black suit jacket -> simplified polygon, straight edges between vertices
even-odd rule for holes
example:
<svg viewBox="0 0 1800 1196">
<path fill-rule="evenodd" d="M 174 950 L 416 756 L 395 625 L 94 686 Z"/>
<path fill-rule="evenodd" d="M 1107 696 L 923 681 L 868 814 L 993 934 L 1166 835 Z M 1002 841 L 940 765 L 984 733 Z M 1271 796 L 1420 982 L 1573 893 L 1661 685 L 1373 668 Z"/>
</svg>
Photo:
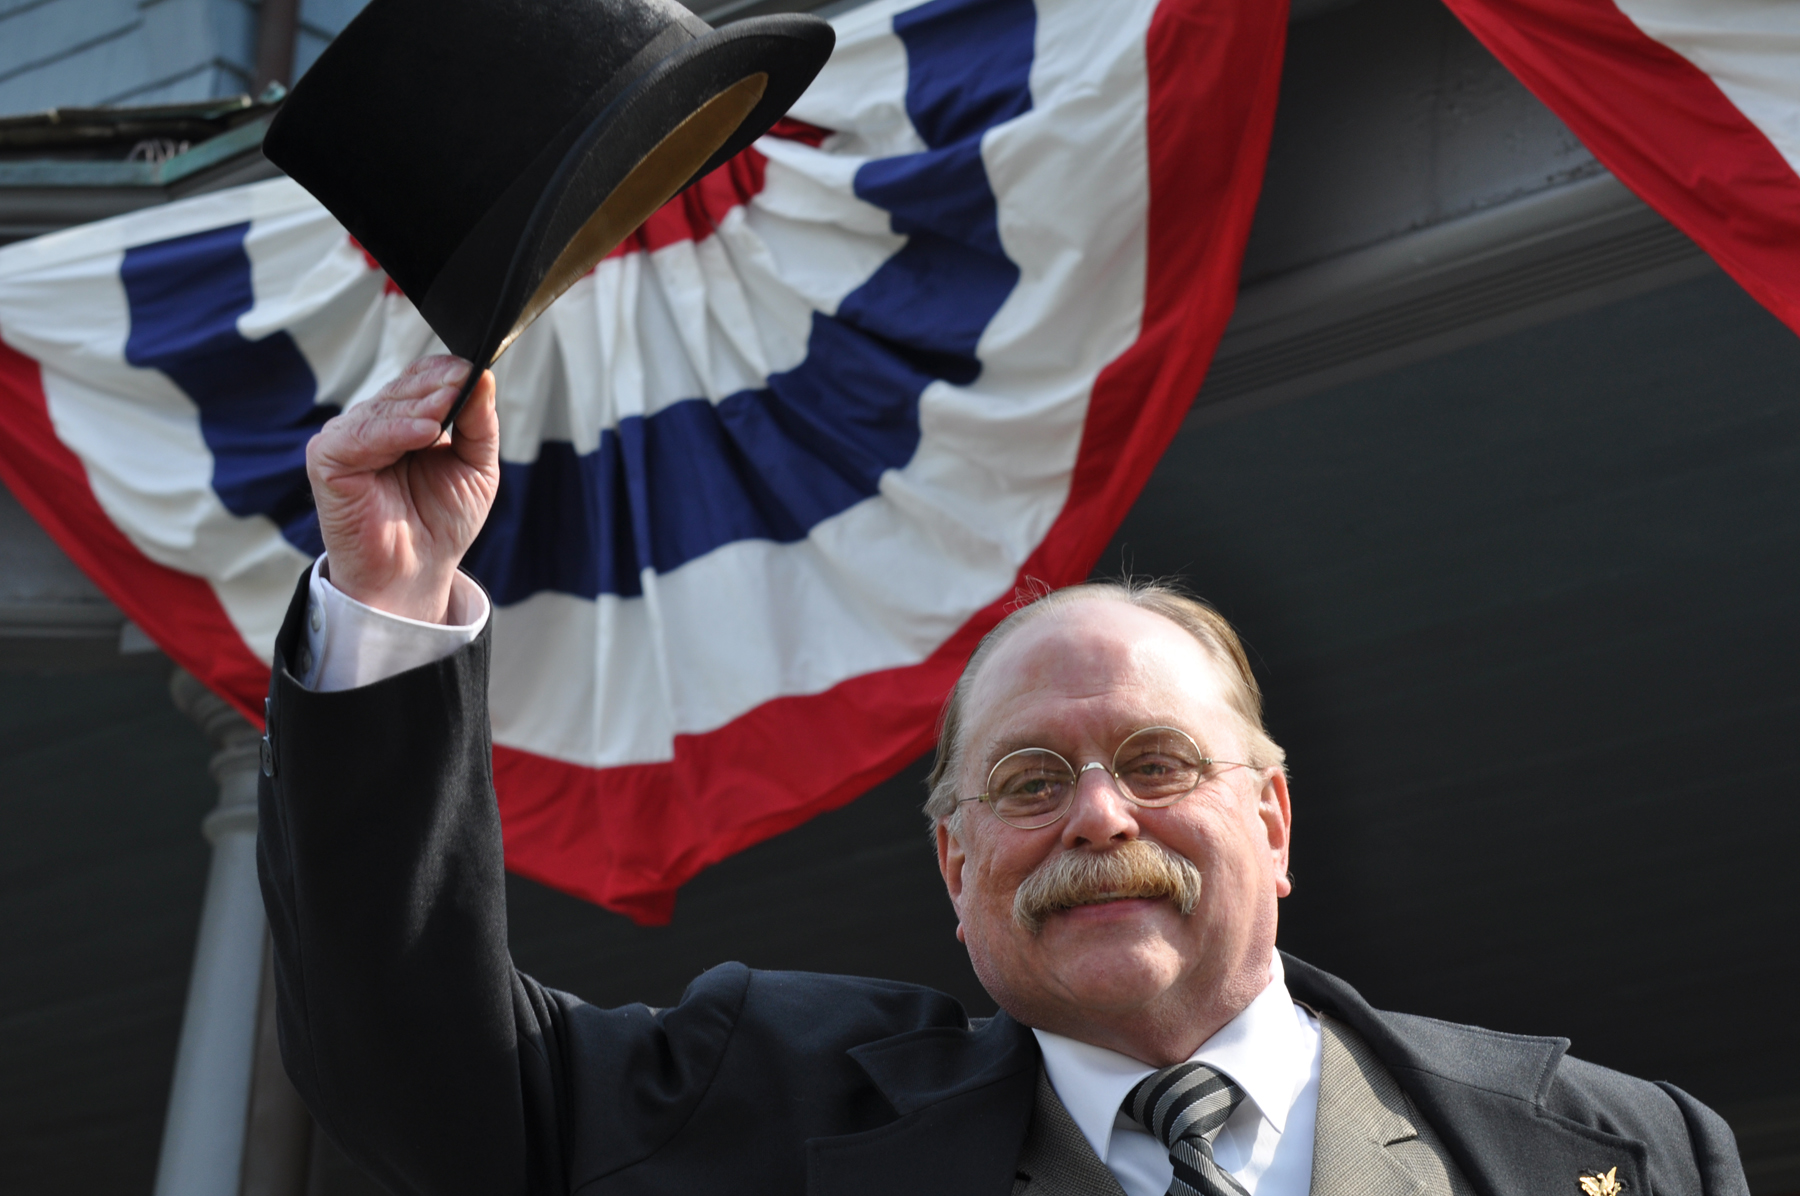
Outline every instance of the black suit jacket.
<svg viewBox="0 0 1800 1196">
<path fill-rule="evenodd" d="M 1004 1014 L 971 1022 L 953 999 L 929 989 L 886 981 L 721 966 L 699 976 L 676 1007 L 599 1009 L 517 973 L 507 953 L 501 834 L 492 790 L 486 705 L 488 633 L 450 658 L 361 689 L 325 695 L 304 691 L 285 666 L 298 655 L 307 598 L 303 580 L 278 640 L 260 807 L 259 863 L 274 949 L 282 1053 L 291 1078 L 320 1123 L 345 1151 L 398 1194 L 810 1193 L 814 1196 L 1008 1196 L 1033 1105 L 1039 1051 L 1030 1032 Z M 1519 1037 L 1372 1009 L 1344 982 L 1287 956 L 1292 995 L 1349 1023 L 1375 1050 L 1487 1196 L 1581 1196 L 1575 1177 L 1616 1166 L 1629 1196 L 1733 1196 L 1747 1191 L 1729 1128 L 1687 1094 L 1565 1057 L 1566 1040 Z"/>
</svg>

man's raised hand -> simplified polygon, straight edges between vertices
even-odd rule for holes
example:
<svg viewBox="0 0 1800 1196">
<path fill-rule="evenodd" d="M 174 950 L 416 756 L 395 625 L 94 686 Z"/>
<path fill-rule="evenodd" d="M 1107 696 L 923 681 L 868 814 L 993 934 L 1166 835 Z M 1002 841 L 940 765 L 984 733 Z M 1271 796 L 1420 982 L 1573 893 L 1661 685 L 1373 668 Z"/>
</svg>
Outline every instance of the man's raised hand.
<svg viewBox="0 0 1800 1196">
<path fill-rule="evenodd" d="M 454 423 L 454 437 L 440 432 L 440 424 L 471 367 L 468 362 L 447 355 L 418 360 L 373 398 L 328 421 L 307 446 L 307 466 L 329 562 L 331 583 L 350 597 L 389 613 L 437 623 L 445 621 L 455 570 L 487 517 L 498 487 L 498 427 L 493 376 L 485 373 Z"/>
</svg>

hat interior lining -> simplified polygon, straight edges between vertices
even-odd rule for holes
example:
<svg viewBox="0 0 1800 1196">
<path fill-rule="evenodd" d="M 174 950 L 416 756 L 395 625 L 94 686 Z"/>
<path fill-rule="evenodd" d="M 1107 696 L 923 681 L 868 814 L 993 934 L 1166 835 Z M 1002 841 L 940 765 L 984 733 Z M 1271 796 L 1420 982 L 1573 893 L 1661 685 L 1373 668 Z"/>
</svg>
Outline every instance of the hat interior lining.
<svg viewBox="0 0 1800 1196">
<path fill-rule="evenodd" d="M 770 81 L 767 72 L 756 72 L 721 90 L 650 149 L 587 220 L 559 254 L 492 356 L 497 359 L 543 311 L 675 195 L 738 129 L 760 102 Z"/>
</svg>

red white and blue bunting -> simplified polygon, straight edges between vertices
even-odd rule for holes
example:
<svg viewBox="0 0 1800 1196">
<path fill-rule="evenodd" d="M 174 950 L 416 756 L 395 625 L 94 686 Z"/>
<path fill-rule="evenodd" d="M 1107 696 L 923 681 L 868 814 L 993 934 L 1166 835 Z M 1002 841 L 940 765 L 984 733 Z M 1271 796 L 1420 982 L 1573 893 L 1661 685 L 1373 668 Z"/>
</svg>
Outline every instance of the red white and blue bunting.
<svg viewBox="0 0 1800 1196">
<path fill-rule="evenodd" d="M 553 307 L 500 361 L 503 482 L 495 512 L 465 565 L 496 598 L 492 717 L 509 867 L 647 921 L 667 920 L 677 886 L 710 863 L 852 798 L 929 747 L 940 702 L 969 651 L 1026 578 L 1065 584 L 1090 568 L 1187 412 L 1230 311 L 1273 116 L 1286 6 L 1249 0 L 939 0 L 865 5 L 838 19 L 838 52 L 786 123 L 665 210 Z M 317 426 L 438 346 L 412 307 L 309 195 L 282 179 L 198 198 L 0 249 L 0 476 L 73 557 L 168 654 L 255 716 L 277 626 L 297 577 L 321 547 L 303 469 L 303 447 Z"/>
<path fill-rule="evenodd" d="M 1470 29 L 1630 189 L 1692 238 L 1752 295 L 1792 329 L 1800 333 L 1800 5 L 1773 0 L 1445 0 Z"/>
</svg>

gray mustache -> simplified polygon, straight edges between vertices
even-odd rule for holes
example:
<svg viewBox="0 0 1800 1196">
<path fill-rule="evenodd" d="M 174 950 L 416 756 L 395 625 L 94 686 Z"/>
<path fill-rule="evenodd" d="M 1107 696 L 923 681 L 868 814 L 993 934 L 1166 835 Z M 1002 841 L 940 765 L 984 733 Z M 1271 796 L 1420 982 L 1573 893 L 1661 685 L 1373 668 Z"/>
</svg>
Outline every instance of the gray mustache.
<svg viewBox="0 0 1800 1196">
<path fill-rule="evenodd" d="M 1027 877 L 1016 892 L 1013 912 L 1015 920 L 1033 935 L 1039 932 L 1050 913 L 1117 898 L 1169 898 L 1184 916 L 1191 914 L 1199 902 L 1202 884 L 1201 872 L 1192 862 L 1159 845 L 1138 839 L 1101 852 L 1075 851 L 1056 856 Z"/>
</svg>

